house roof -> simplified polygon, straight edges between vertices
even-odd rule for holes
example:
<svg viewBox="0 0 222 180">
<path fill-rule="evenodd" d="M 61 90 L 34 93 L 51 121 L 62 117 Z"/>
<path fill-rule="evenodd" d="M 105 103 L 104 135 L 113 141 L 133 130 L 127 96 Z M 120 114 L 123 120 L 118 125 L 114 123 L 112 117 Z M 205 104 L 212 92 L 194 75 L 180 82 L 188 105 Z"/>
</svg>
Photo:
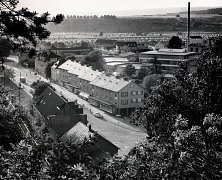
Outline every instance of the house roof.
<svg viewBox="0 0 222 180">
<path fill-rule="evenodd" d="M 41 94 L 39 99 L 36 103 L 36 107 L 43 117 L 46 118 L 51 115 L 55 115 L 57 112 L 61 110 L 67 101 L 61 97 L 53 90 L 48 86 L 47 86 L 43 92 Z"/>
<path fill-rule="evenodd" d="M 105 64 L 108 66 L 115 66 L 120 65 L 129 64 L 129 62 L 109 62 Z"/>
<path fill-rule="evenodd" d="M 162 45 L 167 46 L 168 45 L 168 41 L 159 41 L 153 45 L 156 45 L 154 46 Z"/>
<path fill-rule="evenodd" d="M 92 85 L 102 88 L 112 91 L 117 92 L 119 91 L 127 85 L 131 83 L 133 81 L 129 80 L 131 81 L 122 80 L 124 79 L 119 79 L 114 76 L 108 76 L 104 74 L 102 74 L 99 76 L 90 83 Z"/>
<path fill-rule="evenodd" d="M 118 55 L 121 57 L 126 57 L 134 55 L 136 55 L 136 53 L 131 52 L 128 52 L 124 53 Z"/>
<path fill-rule="evenodd" d="M 84 66 L 79 63 L 75 61 L 69 60 L 68 60 L 57 68 L 62 69 L 68 71 L 68 73 L 74 74 L 78 76 L 81 74 L 85 73 L 85 72 L 93 70 L 90 67 Z"/>
<path fill-rule="evenodd" d="M 136 68 L 134 69 L 139 70 L 141 68 L 142 64 L 137 64 L 139 63 L 135 64 L 131 64 Z M 120 67 L 124 68 L 128 65 L 125 64 L 121 64 L 123 65 L 120 65 Z"/>
<path fill-rule="evenodd" d="M 93 138 L 97 139 L 93 142 L 94 144 L 90 146 L 87 146 L 87 150 L 90 156 L 95 160 L 102 159 L 105 157 L 110 157 L 110 155 L 115 155 L 113 154 L 117 153 L 119 148 L 111 142 L 96 132 L 91 129 L 90 131 L 89 128 L 87 126 L 80 122 L 79 122 L 59 139 L 62 140 L 60 141 L 72 143 L 76 145 L 83 145 L 84 142 L 88 141 L 92 138 Z"/>
<path fill-rule="evenodd" d="M 104 58 L 103 58 L 105 62 L 105 63 L 112 62 L 128 62 L 128 59 L 127 58 L 119 57 L 106 57 Z"/>
<path fill-rule="evenodd" d="M 53 64 L 52 68 L 57 68 L 61 65 L 66 62 L 66 59 L 62 57 L 58 60 L 58 61 Z"/>
<path fill-rule="evenodd" d="M 102 74 L 102 72 L 91 70 L 93 69 L 89 69 L 89 70 L 84 72 L 78 76 L 80 80 L 81 79 L 86 80 L 86 81 L 90 81 L 90 82 L 94 80 L 96 78 Z"/>
<path fill-rule="evenodd" d="M 90 132 L 88 127 L 81 122 L 79 122 L 74 126 L 59 139 L 65 142 L 72 142 L 72 143 L 77 145 L 81 145 L 86 141 L 87 141 L 92 137 L 95 135 L 91 132 Z"/>
<path fill-rule="evenodd" d="M 149 51 L 140 53 L 142 56 L 142 54 L 153 55 L 171 55 L 182 56 L 196 54 L 192 52 L 186 52 L 182 50 L 184 49 L 179 50 L 179 49 L 177 50 L 173 49 L 175 50 L 171 49 L 167 50 L 168 49 L 161 49 L 158 51 Z"/>
</svg>

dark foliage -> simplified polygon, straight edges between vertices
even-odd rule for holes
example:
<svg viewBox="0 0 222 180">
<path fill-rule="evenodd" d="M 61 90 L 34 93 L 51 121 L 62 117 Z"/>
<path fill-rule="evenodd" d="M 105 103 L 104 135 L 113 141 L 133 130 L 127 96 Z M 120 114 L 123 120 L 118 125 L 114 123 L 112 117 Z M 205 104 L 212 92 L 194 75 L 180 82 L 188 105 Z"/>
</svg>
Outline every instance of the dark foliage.
<svg viewBox="0 0 222 180">
<path fill-rule="evenodd" d="M 81 64 L 89 66 L 92 66 L 92 69 L 97 70 L 104 70 L 104 64 L 102 58 L 102 54 L 98 51 L 93 51 L 89 53 L 85 58 L 85 59 Z"/>
<path fill-rule="evenodd" d="M 135 73 L 136 72 L 135 68 L 132 64 L 128 64 L 125 68 L 124 71 L 124 75 L 129 76 L 127 77 L 132 77 Z"/>
<path fill-rule="evenodd" d="M 168 46 L 168 48 L 177 49 L 181 49 L 182 44 L 182 40 L 177 36 L 173 36 L 169 41 Z"/>
<path fill-rule="evenodd" d="M 30 56 L 34 54 L 34 48 L 36 45 L 38 40 L 42 40 L 47 38 L 50 34 L 50 32 L 44 27 L 47 23 L 52 22 L 55 24 L 61 23 L 63 19 L 63 15 L 60 14 L 52 18 L 49 17 L 50 14 L 48 12 L 41 14 L 43 15 L 38 15 L 38 13 L 34 11 L 32 12 L 28 10 L 28 8 L 17 9 L 17 6 L 19 2 L 18 0 L 1 0 L 0 5 L 1 10 L 0 15 L 0 33 L 1 37 L 5 37 L 8 41 L 10 41 L 13 48 L 15 49 L 20 48 L 18 47 L 25 49 L 23 50 L 29 52 Z"/>
</svg>

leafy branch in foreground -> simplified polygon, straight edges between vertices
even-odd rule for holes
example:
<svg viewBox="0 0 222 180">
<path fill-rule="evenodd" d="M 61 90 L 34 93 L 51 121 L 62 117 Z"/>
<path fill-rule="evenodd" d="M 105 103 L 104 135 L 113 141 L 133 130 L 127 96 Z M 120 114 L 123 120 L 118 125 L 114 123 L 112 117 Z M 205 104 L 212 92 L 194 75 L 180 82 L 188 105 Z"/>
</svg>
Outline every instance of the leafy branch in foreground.
<svg viewBox="0 0 222 180">
<path fill-rule="evenodd" d="M 24 8 L 17 10 L 17 6 L 19 2 L 18 0 L 1 0 L 0 3 L 0 36 L 5 38 L 11 43 L 13 48 L 16 49 L 21 48 L 25 50 L 26 51 L 33 53 L 34 47 L 36 47 L 38 40 L 42 40 L 47 38 L 48 36 L 49 38 L 50 32 L 43 26 L 51 22 L 57 24 L 62 22 L 64 17 L 62 14 L 59 14 L 54 17 L 50 18 L 50 14 L 47 12 L 40 15 L 36 12 L 35 11 L 31 12 L 28 8 Z"/>
</svg>

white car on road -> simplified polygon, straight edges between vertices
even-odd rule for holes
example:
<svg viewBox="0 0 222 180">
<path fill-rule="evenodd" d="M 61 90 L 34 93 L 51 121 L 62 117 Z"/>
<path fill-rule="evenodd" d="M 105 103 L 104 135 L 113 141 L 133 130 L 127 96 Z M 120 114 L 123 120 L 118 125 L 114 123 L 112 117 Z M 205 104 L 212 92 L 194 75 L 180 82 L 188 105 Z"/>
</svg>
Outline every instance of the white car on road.
<svg viewBox="0 0 222 180">
<path fill-rule="evenodd" d="M 98 112 L 94 112 L 93 115 L 98 118 L 103 118 L 103 116 Z"/>
</svg>

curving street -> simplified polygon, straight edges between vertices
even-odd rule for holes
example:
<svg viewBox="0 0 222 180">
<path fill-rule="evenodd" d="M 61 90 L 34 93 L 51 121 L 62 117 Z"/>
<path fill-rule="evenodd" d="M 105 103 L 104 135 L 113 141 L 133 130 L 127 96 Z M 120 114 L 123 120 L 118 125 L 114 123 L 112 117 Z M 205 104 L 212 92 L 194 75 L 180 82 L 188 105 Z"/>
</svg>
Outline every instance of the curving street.
<svg viewBox="0 0 222 180">
<path fill-rule="evenodd" d="M 119 151 L 119 156 L 126 155 L 135 144 L 136 143 L 141 141 L 146 136 L 146 132 L 144 128 L 135 126 L 130 124 L 128 119 L 123 120 L 123 119 L 112 116 L 91 105 L 86 101 L 78 97 L 77 95 L 58 85 L 53 83 L 51 83 L 55 88 L 58 94 L 61 94 L 69 100 L 72 101 L 76 99 L 78 103 L 82 105 L 84 109 L 84 113 L 87 114 L 87 118 L 93 129 L 110 141 L 120 148 Z M 31 96 L 30 90 L 32 89 L 29 85 L 35 81 L 39 80 L 48 81 L 44 77 L 34 74 L 34 71 L 29 70 L 22 67 L 13 67 L 9 65 L 7 66 L 14 69 L 16 75 L 15 79 L 16 83 L 19 83 L 20 76 L 22 77 L 26 77 L 26 83 L 22 83 L 22 86 L 27 93 Z M 92 113 L 94 112 L 99 112 L 103 117 L 103 119 L 95 117 Z"/>
</svg>

